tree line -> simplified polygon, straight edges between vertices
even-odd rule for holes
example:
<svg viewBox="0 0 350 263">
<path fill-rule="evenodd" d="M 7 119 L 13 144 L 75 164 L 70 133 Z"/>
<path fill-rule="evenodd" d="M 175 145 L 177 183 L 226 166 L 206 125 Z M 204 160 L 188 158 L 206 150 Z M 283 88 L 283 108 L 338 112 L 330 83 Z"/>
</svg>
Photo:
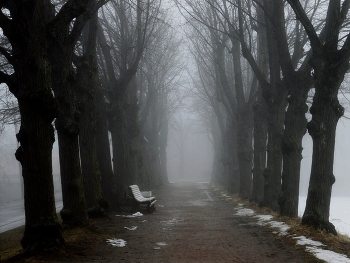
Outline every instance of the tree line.
<svg viewBox="0 0 350 263">
<path fill-rule="evenodd" d="M 8 106 L 1 110 L 2 121 L 8 123 L 19 122 L 20 128 L 16 136 L 20 145 L 15 154 L 16 159 L 21 163 L 24 183 L 25 217 L 25 230 L 21 243 L 26 253 L 52 246 L 63 244 L 62 226 L 56 213 L 52 169 L 52 150 L 56 132 L 58 141 L 63 204 L 60 214 L 64 226 L 72 227 L 89 223 L 89 218 L 104 215 L 106 211 L 120 209 L 128 197 L 128 184 L 138 184 L 142 188 L 153 188 L 168 182 L 166 170 L 166 148 L 169 119 L 179 104 L 179 95 L 175 88 L 182 71 L 178 50 L 180 43 L 174 30 L 169 26 L 167 11 L 161 5 L 161 0 L 94 0 L 42 1 L 33 0 L 29 1 L 2 1 L 0 14 L 1 42 L 0 46 L 1 62 L 0 78 L 2 94 L 12 93 L 16 100 L 4 99 Z"/>
<path fill-rule="evenodd" d="M 225 185 L 230 192 L 279 212 L 281 216 L 297 217 L 300 179 L 300 166 L 302 158 L 302 139 L 307 130 L 313 140 L 313 151 L 310 178 L 306 206 L 301 222 L 336 234 L 335 228 L 329 221 L 329 216 L 332 187 L 335 181 L 333 170 L 335 135 L 337 123 L 344 113 L 344 109 L 340 104 L 338 98 L 339 89 L 349 68 L 350 48 L 350 36 L 348 32 L 348 13 L 350 4 L 349 0 L 311 1 L 289 0 L 285 1 L 253 0 L 213 0 L 193 1 L 175 1 L 188 26 L 186 32 L 190 40 L 190 51 L 196 63 L 197 77 L 194 81 L 198 94 L 194 100 L 201 105 L 201 115 L 210 120 L 211 134 L 215 152 L 212 176 L 214 182 Z M 311 120 L 307 121 L 306 113 L 311 114 Z"/>
</svg>

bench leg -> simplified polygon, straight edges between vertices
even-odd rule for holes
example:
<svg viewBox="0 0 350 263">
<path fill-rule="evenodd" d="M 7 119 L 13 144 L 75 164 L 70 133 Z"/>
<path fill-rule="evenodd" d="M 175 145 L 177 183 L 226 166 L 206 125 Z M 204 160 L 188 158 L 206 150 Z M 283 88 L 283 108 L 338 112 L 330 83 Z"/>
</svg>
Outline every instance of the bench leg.
<svg viewBox="0 0 350 263">
<path fill-rule="evenodd" d="M 150 213 L 154 212 L 156 208 L 155 209 L 155 205 L 152 205 L 152 207 L 149 203 L 147 206 L 147 211 Z"/>
</svg>

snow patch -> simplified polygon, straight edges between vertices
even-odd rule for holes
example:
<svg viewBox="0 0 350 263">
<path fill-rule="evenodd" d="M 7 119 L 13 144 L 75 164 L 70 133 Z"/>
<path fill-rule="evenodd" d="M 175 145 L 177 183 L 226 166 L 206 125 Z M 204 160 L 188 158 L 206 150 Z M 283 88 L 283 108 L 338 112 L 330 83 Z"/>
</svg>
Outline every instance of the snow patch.
<svg viewBox="0 0 350 263">
<path fill-rule="evenodd" d="M 167 246 L 167 243 L 165 242 L 157 242 L 156 244 L 159 246 Z"/>
<path fill-rule="evenodd" d="M 137 226 L 133 226 L 129 227 L 123 227 L 128 230 L 133 231 L 137 229 Z"/>
<path fill-rule="evenodd" d="M 270 221 L 270 222 L 267 223 L 271 226 L 270 227 L 274 228 L 278 228 L 280 230 L 277 233 L 278 235 L 283 236 L 288 234 L 288 232 L 287 232 L 290 228 L 291 227 L 283 222 L 274 221 Z"/>
<path fill-rule="evenodd" d="M 139 212 L 137 212 L 131 215 L 116 215 L 117 217 L 132 218 L 139 217 L 143 216 L 143 214 Z"/>
<path fill-rule="evenodd" d="M 323 260 L 328 263 L 350 263 L 350 259 L 344 255 L 337 253 L 333 251 L 321 249 L 317 247 L 306 246 L 306 251 L 307 251 L 315 255 L 318 259 Z"/>
<path fill-rule="evenodd" d="M 297 239 L 297 245 L 305 245 L 303 246 L 307 245 L 316 247 L 325 246 L 325 245 L 318 241 L 315 241 L 311 239 L 309 239 L 304 236 L 301 236 L 297 237 L 293 237 L 293 239 Z"/>
<path fill-rule="evenodd" d="M 121 239 L 107 239 L 107 243 L 108 243 L 113 246 L 118 247 L 125 247 L 127 242 L 125 240 Z"/>
<path fill-rule="evenodd" d="M 253 216 L 255 213 L 255 211 L 251 209 L 245 208 L 235 208 L 236 212 L 235 214 L 239 216 Z"/>
</svg>

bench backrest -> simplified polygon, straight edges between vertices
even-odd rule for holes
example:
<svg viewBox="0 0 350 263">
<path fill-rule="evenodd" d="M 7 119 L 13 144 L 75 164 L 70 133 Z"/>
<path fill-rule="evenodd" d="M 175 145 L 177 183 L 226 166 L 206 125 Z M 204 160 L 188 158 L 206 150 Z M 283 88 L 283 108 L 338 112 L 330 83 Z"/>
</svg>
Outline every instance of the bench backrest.
<svg viewBox="0 0 350 263">
<path fill-rule="evenodd" d="M 144 198 L 143 197 L 138 186 L 136 185 L 130 185 L 129 187 L 131 190 L 133 195 L 136 200 L 140 200 Z"/>
</svg>

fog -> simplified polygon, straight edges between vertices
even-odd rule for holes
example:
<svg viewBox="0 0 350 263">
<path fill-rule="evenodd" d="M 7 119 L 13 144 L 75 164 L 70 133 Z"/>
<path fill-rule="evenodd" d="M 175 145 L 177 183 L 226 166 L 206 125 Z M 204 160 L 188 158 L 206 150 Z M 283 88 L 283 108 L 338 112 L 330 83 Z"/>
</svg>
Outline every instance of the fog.
<svg viewBox="0 0 350 263">
<path fill-rule="evenodd" d="M 205 181 L 209 182 L 210 180 L 213 158 L 213 151 L 212 144 L 208 137 L 209 135 L 201 125 L 200 120 L 196 119 L 196 116 L 185 111 L 179 111 L 173 118 L 172 124 L 169 128 L 169 138 L 167 150 L 168 164 L 168 176 L 170 182 L 183 181 Z"/>
</svg>

